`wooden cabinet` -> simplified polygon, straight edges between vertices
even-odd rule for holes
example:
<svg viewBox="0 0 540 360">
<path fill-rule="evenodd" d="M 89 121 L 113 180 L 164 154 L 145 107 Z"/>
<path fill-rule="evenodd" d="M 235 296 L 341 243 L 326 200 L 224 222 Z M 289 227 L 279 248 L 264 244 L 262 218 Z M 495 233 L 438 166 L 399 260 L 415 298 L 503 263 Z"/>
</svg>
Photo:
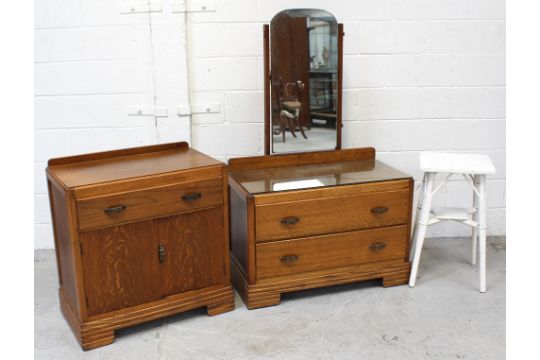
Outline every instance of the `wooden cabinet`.
<svg viewBox="0 0 540 360">
<path fill-rule="evenodd" d="M 282 293 L 311 288 L 381 278 L 385 287 L 408 282 L 410 265 L 408 260 L 413 188 L 413 178 L 376 160 L 373 147 L 343 150 L 230 159 L 229 164 L 229 186 L 231 210 L 232 274 L 234 283 L 249 309 L 278 304 Z"/>
<path fill-rule="evenodd" d="M 112 343 L 116 329 L 199 307 L 206 307 L 210 316 L 232 310 L 234 306 L 233 292 L 230 284 L 229 263 L 227 177 L 225 165 L 188 147 L 187 143 L 175 143 L 50 160 L 47 172 L 60 285 L 60 299 L 62 312 L 83 348 L 89 349 Z"/>
</svg>

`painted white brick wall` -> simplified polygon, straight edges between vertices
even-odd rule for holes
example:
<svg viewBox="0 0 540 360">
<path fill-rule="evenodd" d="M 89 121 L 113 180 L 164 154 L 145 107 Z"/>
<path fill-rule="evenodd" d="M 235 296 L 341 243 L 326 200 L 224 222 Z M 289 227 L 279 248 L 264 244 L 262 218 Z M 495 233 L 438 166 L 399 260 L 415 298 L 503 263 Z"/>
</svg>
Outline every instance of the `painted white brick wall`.
<svg viewBox="0 0 540 360">
<path fill-rule="evenodd" d="M 122 3 L 142 3 L 134 0 L 35 0 L 35 231 L 34 248 L 53 248 L 53 243 L 45 176 L 46 160 L 54 157 L 180 140 L 190 140 L 190 118 L 176 116 L 176 106 L 188 104 L 189 98 L 185 33 L 185 19 L 183 14 L 173 14 L 170 10 L 170 1 L 164 2 L 169 10 L 158 13 L 121 14 Z M 165 107 L 169 113 L 169 117 L 156 117 L 152 115 L 130 116 L 126 109 L 131 106 Z"/>
<path fill-rule="evenodd" d="M 186 139 L 196 148 L 223 161 L 233 156 L 262 154 L 263 150 L 262 45 L 262 27 L 281 9 L 306 7 L 327 9 L 345 26 L 343 147 L 375 146 L 378 158 L 420 179 L 418 155 L 421 150 L 434 150 L 487 153 L 499 171 L 488 180 L 489 234 L 505 234 L 505 0 L 347 0 L 331 2 L 320 0 L 215 0 L 215 11 L 172 14 L 170 0 L 163 1 L 163 12 L 120 14 L 121 0 L 40 0 L 35 2 L 36 146 L 35 164 L 36 248 L 52 248 L 52 236 L 44 175 L 46 161 L 52 157 L 115 148 Z M 437 200 L 438 205 L 462 205 L 470 203 L 471 196 L 464 182 L 453 180 Z M 127 116 L 127 105 L 155 105 L 168 108 L 169 117 Z M 177 116 L 175 107 L 189 102 L 193 104 L 219 103 L 220 112 Z M 469 235 L 469 228 L 446 222 L 430 229 L 430 236 Z"/>
</svg>

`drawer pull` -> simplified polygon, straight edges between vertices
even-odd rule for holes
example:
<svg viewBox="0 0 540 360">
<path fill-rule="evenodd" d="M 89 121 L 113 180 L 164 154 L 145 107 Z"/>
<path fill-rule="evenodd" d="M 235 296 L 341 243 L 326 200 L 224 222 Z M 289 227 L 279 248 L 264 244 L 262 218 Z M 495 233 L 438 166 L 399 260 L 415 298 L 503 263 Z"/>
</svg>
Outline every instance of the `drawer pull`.
<svg viewBox="0 0 540 360">
<path fill-rule="evenodd" d="M 290 217 L 286 217 L 281 220 L 281 223 L 285 225 L 293 225 L 299 222 L 300 219 L 297 217 L 292 216 Z"/>
<path fill-rule="evenodd" d="M 370 249 L 376 251 L 384 249 L 386 246 L 387 245 L 383 242 L 378 242 L 376 243 L 371 243 L 369 246 Z"/>
<path fill-rule="evenodd" d="M 193 193 L 189 193 L 182 196 L 182 199 L 185 201 L 193 201 L 198 199 L 202 197 L 202 194 L 199 192 L 195 192 Z"/>
<path fill-rule="evenodd" d="M 289 264 L 294 263 L 298 260 L 298 256 L 296 255 L 285 255 L 280 257 L 280 261 L 285 264 Z"/>
<path fill-rule="evenodd" d="M 371 209 L 371 212 L 374 214 L 383 214 L 387 212 L 389 208 L 382 206 L 378 207 L 375 207 Z"/>
<path fill-rule="evenodd" d="M 124 205 L 116 205 L 118 206 L 109 207 L 104 210 L 104 212 L 108 215 L 114 215 L 120 213 L 126 209 L 128 207 Z"/>
<path fill-rule="evenodd" d="M 158 247 L 158 252 L 159 262 L 162 263 L 165 261 L 166 255 L 166 249 L 164 245 L 163 244 L 159 244 Z"/>
</svg>

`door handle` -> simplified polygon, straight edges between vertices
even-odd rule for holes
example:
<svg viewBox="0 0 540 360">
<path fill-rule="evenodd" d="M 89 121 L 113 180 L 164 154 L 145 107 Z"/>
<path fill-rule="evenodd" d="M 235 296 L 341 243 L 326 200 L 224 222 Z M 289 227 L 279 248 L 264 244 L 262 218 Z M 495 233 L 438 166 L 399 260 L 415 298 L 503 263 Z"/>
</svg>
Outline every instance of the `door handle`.
<svg viewBox="0 0 540 360">
<path fill-rule="evenodd" d="M 281 223 L 285 225 L 293 225 L 299 222 L 300 219 L 299 218 L 294 216 L 289 216 L 291 217 L 286 217 L 282 219 L 281 218 Z"/>
<path fill-rule="evenodd" d="M 386 213 L 388 210 L 388 208 L 383 206 L 378 206 L 380 207 L 375 207 L 371 209 L 371 211 L 373 214 L 377 214 L 377 215 Z"/>
<path fill-rule="evenodd" d="M 286 264 L 290 264 L 295 262 L 298 261 L 298 255 L 285 255 L 280 257 L 280 261 Z"/>
<path fill-rule="evenodd" d="M 193 201 L 198 199 L 202 197 L 202 194 L 199 192 L 192 192 L 194 193 L 189 193 L 182 196 L 182 199 L 185 201 Z"/>
<path fill-rule="evenodd" d="M 383 242 L 375 242 L 377 243 L 373 243 L 369 244 L 369 248 L 372 250 L 377 251 L 384 249 L 386 246 L 387 245 Z"/>
<path fill-rule="evenodd" d="M 111 216 L 122 212 L 128 207 L 124 205 L 119 205 L 115 206 L 109 207 L 103 210 L 107 215 Z"/>
<path fill-rule="evenodd" d="M 166 257 L 166 248 L 163 244 L 159 244 L 158 247 L 158 254 L 159 262 L 162 263 L 165 261 Z"/>
</svg>

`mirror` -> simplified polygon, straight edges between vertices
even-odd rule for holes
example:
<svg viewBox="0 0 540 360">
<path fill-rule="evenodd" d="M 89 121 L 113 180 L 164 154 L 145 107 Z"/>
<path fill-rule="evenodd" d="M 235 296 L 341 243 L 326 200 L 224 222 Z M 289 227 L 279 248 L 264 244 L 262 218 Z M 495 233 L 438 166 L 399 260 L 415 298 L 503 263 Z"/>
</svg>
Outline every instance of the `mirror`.
<svg viewBox="0 0 540 360">
<path fill-rule="evenodd" d="M 338 24 L 334 16 L 327 11 L 315 9 L 288 9 L 280 12 L 272 18 L 269 28 L 265 28 L 265 70 L 266 122 L 265 132 L 266 138 L 265 153 L 285 153 L 321 150 L 332 150 L 341 148 L 341 101 L 342 25 Z"/>
</svg>

